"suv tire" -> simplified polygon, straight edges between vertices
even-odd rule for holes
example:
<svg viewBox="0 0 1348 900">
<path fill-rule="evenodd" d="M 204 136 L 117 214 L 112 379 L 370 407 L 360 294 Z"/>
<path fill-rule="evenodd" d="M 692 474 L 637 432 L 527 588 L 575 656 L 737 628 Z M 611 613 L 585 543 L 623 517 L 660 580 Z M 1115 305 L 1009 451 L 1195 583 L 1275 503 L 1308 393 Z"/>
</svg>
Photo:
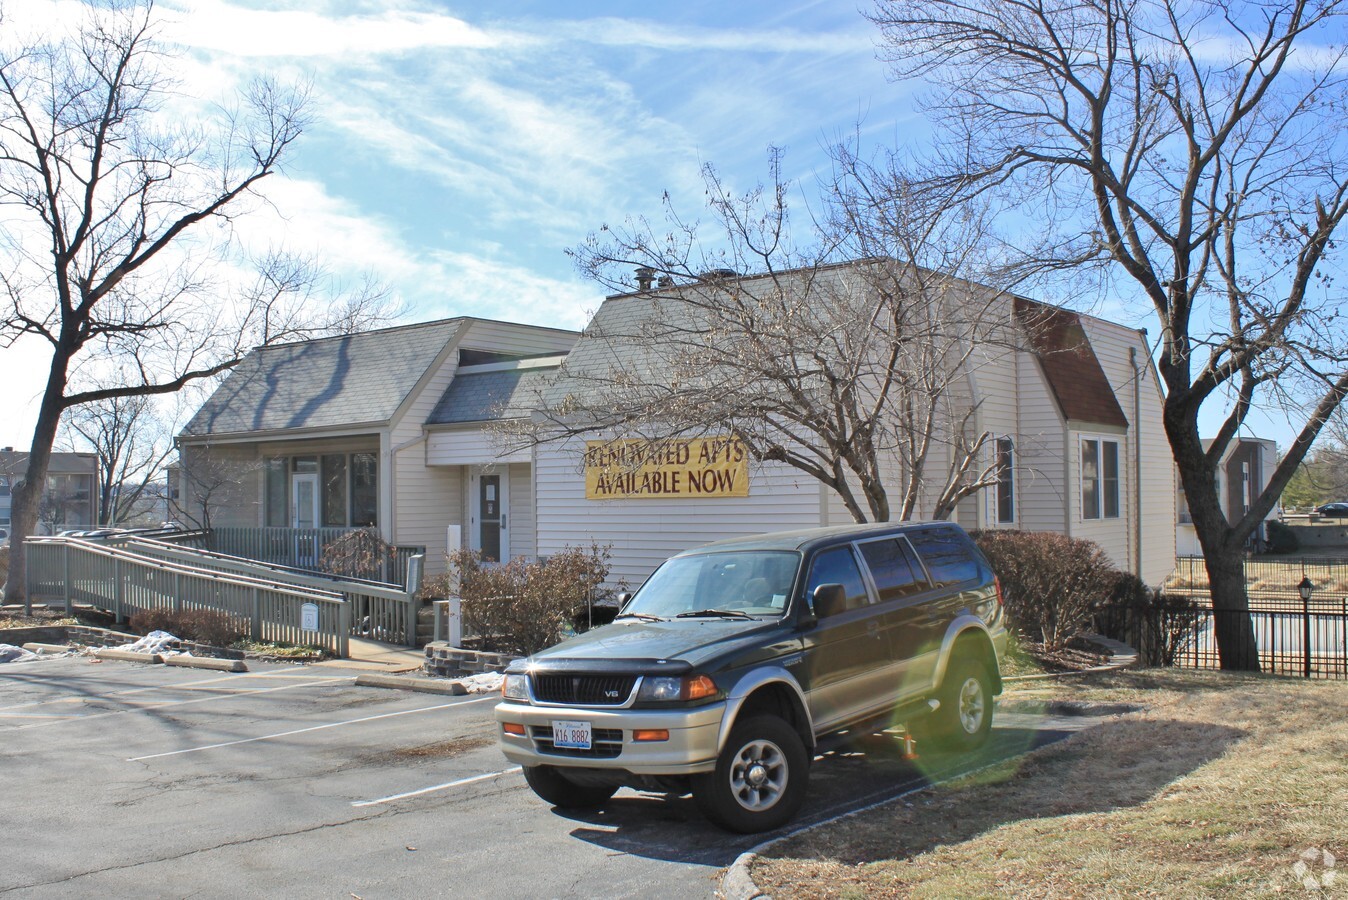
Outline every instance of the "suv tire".
<svg viewBox="0 0 1348 900">
<path fill-rule="evenodd" d="M 728 830 L 741 833 L 752 833 L 771 830 L 787 822 L 798 810 L 804 800 L 809 773 L 809 756 L 801 739 L 794 728 L 776 716 L 766 715 L 751 718 L 734 726 L 712 772 L 694 776 L 694 801 L 709 820 Z"/>
<path fill-rule="evenodd" d="M 556 807 L 564 809 L 593 809 L 603 806 L 617 790 L 617 785 L 581 785 L 569 779 L 558 769 L 548 766 L 525 766 L 522 770 L 527 783 L 537 796 Z"/>
<path fill-rule="evenodd" d="M 993 698 L 990 678 L 983 660 L 967 657 L 955 657 L 952 661 L 937 695 L 941 705 L 922 725 L 921 734 L 934 743 L 935 749 L 958 753 L 971 752 L 980 748 L 989 737 L 993 714 Z"/>
</svg>

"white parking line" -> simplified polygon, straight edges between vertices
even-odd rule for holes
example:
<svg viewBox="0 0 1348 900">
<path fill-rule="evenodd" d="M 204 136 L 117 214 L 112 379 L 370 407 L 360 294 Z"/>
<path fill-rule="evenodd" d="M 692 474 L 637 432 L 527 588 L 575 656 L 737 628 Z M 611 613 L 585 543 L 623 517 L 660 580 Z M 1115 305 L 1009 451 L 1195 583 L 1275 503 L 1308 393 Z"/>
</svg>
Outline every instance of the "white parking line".
<svg viewBox="0 0 1348 900">
<path fill-rule="evenodd" d="M 128 759 L 127 761 L 140 761 L 208 750 L 268 740 L 348 725 L 449 708 L 479 702 L 500 700 L 497 695 L 493 694 L 488 696 L 465 701 L 459 701 L 427 707 L 381 714 L 337 722 L 330 723 L 261 736 L 166 752 Z M 271 689 L 280 690 L 284 688 Z"/>
<path fill-rule="evenodd" d="M 0 713 L 0 719 L 63 719 L 78 718 L 81 714 L 77 713 L 65 714 L 66 715 L 52 714 Z"/>
<path fill-rule="evenodd" d="M 518 766 L 501 771 L 463 778 L 455 781 L 366 801 L 357 801 L 350 803 L 354 807 L 364 807 L 381 804 L 455 787 L 497 778 L 504 776 L 521 772 L 522 768 Z"/>
<path fill-rule="evenodd" d="M 257 673 L 223 674 L 217 677 L 173 684 L 164 684 L 114 691 L 92 697 L 83 695 L 40 699 L 0 707 L 0 712 L 49 704 L 65 704 L 86 702 L 91 699 L 102 699 L 129 696 L 146 692 L 180 690 L 193 690 L 202 685 L 219 686 L 225 682 L 240 679 L 314 677 L 312 676 L 278 675 L 270 673 L 261 672 Z"/>
<path fill-rule="evenodd" d="M 97 714 L 84 715 L 80 717 L 20 726 L 19 730 L 45 727 L 57 724 L 87 721 L 175 706 L 191 705 L 248 696 L 332 683 L 354 681 L 354 676 L 343 678 L 331 678 L 298 684 L 284 685 L 278 687 L 239 691 L 226 694 L 213 694 L 209 696 L 186 700 L 158 702 L 143 706 Z"/>
</svg>

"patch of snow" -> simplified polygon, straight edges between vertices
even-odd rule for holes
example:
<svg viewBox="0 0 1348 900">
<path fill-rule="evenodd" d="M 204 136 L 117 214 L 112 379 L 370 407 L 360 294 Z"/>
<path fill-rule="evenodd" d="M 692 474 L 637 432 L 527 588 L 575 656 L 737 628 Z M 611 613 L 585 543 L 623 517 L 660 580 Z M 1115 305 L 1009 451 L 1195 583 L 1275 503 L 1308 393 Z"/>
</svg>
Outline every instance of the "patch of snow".
<svg viewBox="0 0 1348 900">
<path fill-rule="evenodd" d="M 122 646 L 117 649 L 139 652 L 159 654 L 173 654 L 177 652 L 169 646 L 178 641 L 177 637 L 168 632 L 156 630 L 151 632 L 133 643 Z"/>
<path fill-rule="evenodd" d="M 0 663 L 4 663 L 20 661 L 26 661 L 38 658 L 38 654 L 25 650 L 20 647 L 12 645 L 0 643 Z"/>
<path fill-rule="evenodd" d="M 504 677 L 501 673 L 488 672 L 457 679 L 467 690 L 471 694 L 479 693 L 486 694 L 500 691 Z"/>
</svg>

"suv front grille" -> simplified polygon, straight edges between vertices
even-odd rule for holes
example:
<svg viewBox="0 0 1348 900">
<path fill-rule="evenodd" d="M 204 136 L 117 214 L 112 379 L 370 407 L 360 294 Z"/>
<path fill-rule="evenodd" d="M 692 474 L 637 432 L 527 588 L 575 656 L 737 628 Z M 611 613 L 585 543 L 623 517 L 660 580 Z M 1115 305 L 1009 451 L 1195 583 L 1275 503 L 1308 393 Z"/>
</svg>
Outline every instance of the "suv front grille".
<svg viewBox="0 0 1348 900">
<path fill-rule="evenodd" d="M 597 759 L 609 759 L 618 757 L 622 750 L 623 733 L 621 729 L 593 729 L 592 734 L 592 745 L 590 749 L 558 748 L 553 745 L 553 729 L 549 726 L 531 726 L 531 734 L 538 752 L 551 755 Z"/>
<path fill-rule="evenodd" d="M 631 695 L 636 679 L 635 675 L 590 675 L 536 674 L 531 677 L 534 698 L 542 703 L 595 706 L 622 706 Z"/>
</svg>

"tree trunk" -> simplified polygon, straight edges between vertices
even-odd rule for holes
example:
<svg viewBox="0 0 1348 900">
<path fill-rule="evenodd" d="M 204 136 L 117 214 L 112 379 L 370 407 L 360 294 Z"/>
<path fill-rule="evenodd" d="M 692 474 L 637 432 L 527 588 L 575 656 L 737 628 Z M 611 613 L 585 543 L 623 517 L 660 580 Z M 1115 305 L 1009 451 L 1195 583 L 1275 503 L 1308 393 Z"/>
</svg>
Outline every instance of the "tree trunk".
<svg viewBox="0 0 1348 900">
<path fill-rule="evenodd" d="M 1215 464 L 1209 461 L 1198 432 L 1196 409 L 1184 402 L 1178 389 L 1173 388 L 1164 406 L 1164 421 L 1197 538 L 1202 548 L 1214 613 L 1214 628 L 1221 668 L 1226 670 L 1261 672 L 1249 607 L 1245 576 L 1243 546 L 1251 531 L 1233 529 L 1221 505 Z"/>
<path fill-rule="evenodd" d="M 1249 613 L 1243 554 L 1238 550 L 1205 554 L 1205 564 L 1208 572 L 1214 619 L 1214 630 L 1222 670 L 1261 672 L 1261 666 L 1252 619 Z"/>
<path fill-rule="evenodd" d="M 4 601 L 13 603 L 24 599 L 26 590 L 26 551 L 24 540 L 36 531 L 52 450 L 61 416 L 70 354 L 58 349 L 52 360 L 47 387 L 40 408 L 26 468 L 19 483 L 12 492 L 10 553 L 8 575 L 4 590 Z"/>
</svg>

